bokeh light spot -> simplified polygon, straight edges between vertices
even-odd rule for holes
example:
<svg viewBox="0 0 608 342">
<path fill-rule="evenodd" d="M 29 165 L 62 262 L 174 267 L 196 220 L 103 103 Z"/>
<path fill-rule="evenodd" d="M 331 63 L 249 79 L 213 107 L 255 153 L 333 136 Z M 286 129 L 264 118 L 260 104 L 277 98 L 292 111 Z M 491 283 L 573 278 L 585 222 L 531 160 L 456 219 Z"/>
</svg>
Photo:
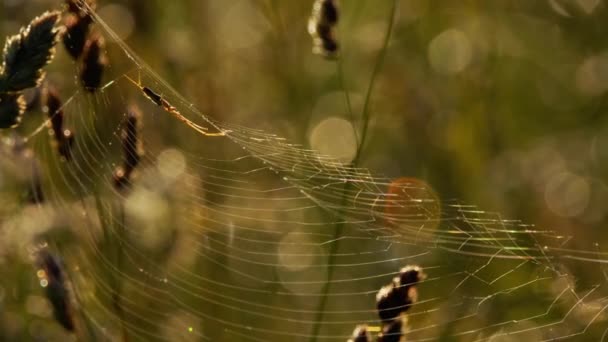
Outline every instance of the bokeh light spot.
<svg viewBox="0 0 608 342">
<path fill-rule="evenodd" d="M 336 117 L 330 117 L 318 123 L 312 131 L 309 138 L 311 147 L 322 155 L 332 157 L 343 163 L 350 163 L 356 155 L 357 143 L 352 124 L 348 121 L 344 119 Z"/>
<path fill-rule="evenodd" d="M 588 205 L 590 196 L 590 186 L 588 181 L 583 177 L 567 172 L 562 172 L 555 175 L 549 179 L 545 189 L 545 200 L 548 207 L 553 213 L 563 217 L 574 217 L 579 215 L 584 212 Z"/>
<path fill-rule="evenodd" d="M 389 186 L 386 200 L 385 213 L 388 220 L 392 223 L 402 228 L 408 228 L 417 229 L 419 234 L 433 234 L 440 222 L 441 212 L 441 203 L 439 197 L 433 188 L 424 181 L 419 179 L 413 178 L 403 177 L 393 180 Z"/>
<path fill-rule="evenodd" d="M 26 311 L 30 314 L 42 317 L 48 317 L 52 314 L 52 310 L 49 303 L 46 299 L 41 296 L 31 295 L 27 297 L 25 304 Z"/>
<path fill-rule="evenodd" d="M 320 248 L 312 244 L 310 240 L 305 235 L 294 232 L 290 232 L 280 242 L 278 249 L 278 256 L 280 265 L 290 271 L 300 271 L 309 267 L 314 261 L 316 256 L 322 255 Z"/>
<path fill-rule="evenodd" d="M 163 245 L 167 241 L 171 228 L 167 223 L 169 212 L 169 206 L 166 200 L 159 193 L 142 188 L 137 188 L 127 200 L 125 204 L 126 213 L 135 220 L 134 224 L 139 228 L 136 230 L 131 230 L 130 232 L 138 243 L 148 248 L 157 248 Z"/>
<path fill-rule="evenodd" d="M 223 42 L 228 48 L 237 49 L 246 48 L 259 44 L 270 27 L 268 22 L 258 9 L 247 1 L 236 1 L 221 21 L 219 28 L 218 37 L 219 41 Z"/>
<path fill-rule="evenodd" d="M 428 57 L 432 68 L 437 72 L 443 74 L 450 75 L 458 73 L 462 71 L 470 64 L 472 57 L 472 45 L 470 40 L 466 34 L 459 30 L 455 29 L 448 29 L 435 37 L 429 45 L 428 52 Z"/>
<path fill-rule="evenodd" d="M 581 63 L 576 72 L 576 88 L 583 94 L 589 96 L 595 96 L 604 93 L 608 88 L 608 56 L 603 55 L 601 56 L 590 56 Z"/>
<path fill-rule="evenodd" d="M 128 38 L 132 34 L 135 27 L 135 21 L 133 16 L 130 10 L 126 7 L 122 5 L 116 4 L 111 4 L 104 6 L 97 11 L 98 15 L 111 26 L 118 36 L 123 40 Z"/>
<path fill-rule="evenodd" d="M 179 151 L 175 149 L 167 149 L 162 151 L 157 160 L 157 167 L 161 175 L 165 178 L 169 180 L 173 180 L 179 177 L 185 172 L 186 168 L 186 160 L 184 155 Z"/>
</svg>

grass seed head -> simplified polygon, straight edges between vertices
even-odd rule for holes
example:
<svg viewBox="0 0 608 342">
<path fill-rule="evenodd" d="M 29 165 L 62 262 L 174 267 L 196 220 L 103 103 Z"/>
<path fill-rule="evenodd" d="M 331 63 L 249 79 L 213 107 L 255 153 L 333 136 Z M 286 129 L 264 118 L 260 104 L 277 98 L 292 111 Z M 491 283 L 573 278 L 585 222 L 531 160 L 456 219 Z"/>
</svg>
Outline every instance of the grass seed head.
<svg viewBox="0 0 608 342">
<path fill-rule="evenodd" d="M 72 154 L 71 154 L 74 137 L 74 133 L 64 127 L 65 114 L 62 107 L 63 105 L 57 90 L 51 86 L 46 89 L 46 106 L 45 110 L 50 120 L 50 124 L 59 154 L 67 160 L 71 160 Z"/>
<path fill-rule="evenodd" d="M 88 8 L 92 9 L 94 10 L 96 6 L 96 2 L 93 0 L 65 0 L 65 11 L 69 14 L 74 14 L 79 16 L 88 15 Z"/>
<path fill-rule="evenodd" d="M 391 283 L 381 288 L 376 297 L 376 305 L 380 319 L 384 322 L 388 322 L 395 319 L 410 309 L 410 308 L 418 299 L 416 287 L 419 282 L 427 277 L 419 266 L 406 266 L 400 270 L 399 276 L 393 278 Z"/>
<path fill-rule="evenodd" d="M 22 28 L 20 33 L 7 39 L 4 49 L 3 60 L 0 75 L 0 93 L 13 92 L 19 92 L 25 89 L 39 86 L 44 76 L 44 67 L 54 58 L 55 46 L 60 30 L 56 27 L 60 17 L 60 12 L 46 12 L 32 21 L 26 28 Z"/>
<path fill-rule="evenodd" d="M 126 118 L 124 122 L 121 137 L 121 141 L 123 152 L 123 162 L 122 166 L 116 169 L 113 174 L 114 184 L 117 189 L 122 189 L 128 186 L 131 181 L 133 171 L 138 165 L 144 153 L 143 146 L 140 136 L 141 128 L 141 113 L 137 107 L 132 106 L 128 109 Z"/>
<path fill-rule="evenodd" d="M 0 93 L 0 127 L 2 129 L 15 127 L 21 122 L 22 116 L 25 111 L 26 107 L 26 102 L 22 94 L 18 93 Z"/>
<path fill-rule="evenodd" d="M 104 51 L 105 44 L 102 37 L 99 36 L 88 40 L 85 46 L 83 57 L 83 63 L 80 77 L 84 88 L 90 92 L 95 92 L 101 85 L 103 73 L 107 64 L 107 60 Z"/>
<path fill-rule="evenodd" d="M 368 331 L 367 325 L 362 324 L 364 325 L 358 325 L 354 330 L 352 336 L 347 342 L 370 342 L 372 341 L 370 333 Z"/>
<path fill-rule="evenodd" d="M 308 25 L 308 30 L 313 40 L 313 53 L 322 55 L 327 58 L 336 58 L 338 53 L 339 45 L 335 35 L 335 28 L 337 25 L 339 17 L 339 11 L 337 3 L 337 0 L 318 0 L 314 3 L 312 13 Z"/>
<path fill-rule="evenodd" d="M 41 280 L 41 285 L 46 289 L 46 296 L 52 306 L 55 319 L 68 331 L 74 331 L 75 327 L 75 322 L 73 306 L 70 292 L 68 286 L 68 282 L 66 278 L 64 267 L 60 259 L 56 256 L 52 254 L 46 248 L 38 251 L 36 257 L 36 263 L 42 272 L 37 272 Z"/>
<path fill-rule="evenodd" d="M 143 153 L 143 149 L 139 135 L 141 128 L 141 114 L 138 108 L 133 105 L 128 111 L 124 129 L 122 135 L 122 139 L 124 158 L 124 164 L 126 168 L 133 169 L 138 165 Z"/>
<path fill-rule="evenodd" d="M 384 325 L 382 329 L 382 332 L 378 335 L 377 342 L 399 342 L 403 341 L 403 335 L 405 331 L 404 330 L 406 326 L 406 317 L 402 315 L 398 317 L 394 320 Z"/>
<path fill-rule="evenodd" d="M 73 59 L 76 60 L 83 54 L 86 42 L 89 35 L 92 22 L 92 19 L 90 15 L 81 16 L 74 14 L 67 14 L 65 21 L 65 31 L 62 37 L 63 43 L 66 50 Z"/>
</svg>

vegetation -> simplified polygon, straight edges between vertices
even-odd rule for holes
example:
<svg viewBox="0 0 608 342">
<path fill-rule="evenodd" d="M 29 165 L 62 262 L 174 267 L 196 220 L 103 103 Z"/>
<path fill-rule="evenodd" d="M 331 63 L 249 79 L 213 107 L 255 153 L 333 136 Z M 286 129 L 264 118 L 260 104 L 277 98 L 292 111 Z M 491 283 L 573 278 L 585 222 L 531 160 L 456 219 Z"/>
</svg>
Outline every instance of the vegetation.
<svg viewBox="0 0 608 342">
<path fill-rule="evenodd" d="M 146 341 L 151 340 L 353 341 L 599 339 L 606 335 L 606 220 L 608 142 L 605 116 L 608 85 L 608 56 L 604 42 L 608 7 L 598 1 L 494 2 L 322 0 L 283 2 L 273 0 L 207 1 L 66 1 L 11 1 L 0 4 L 0 34 L 6 37 L 0 70 L 0 204 L 0 340 Z"/>
</svg>

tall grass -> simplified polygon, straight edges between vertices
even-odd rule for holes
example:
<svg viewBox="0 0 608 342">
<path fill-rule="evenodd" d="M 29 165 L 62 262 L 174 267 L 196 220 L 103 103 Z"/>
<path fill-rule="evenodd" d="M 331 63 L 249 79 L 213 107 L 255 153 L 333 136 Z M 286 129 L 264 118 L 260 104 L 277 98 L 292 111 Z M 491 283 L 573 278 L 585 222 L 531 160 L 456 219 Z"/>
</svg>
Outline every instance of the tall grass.
<svg viewBox="0 0 608 342">
<path fill-rule="evenodd" d="M 375 63 L 367 89 L 361 115 L 361 125 L 356 153 L 354 158 L 350 166 L 354 168 L 359 166 L 362 156 L 362 152 L 366 143 L 371 115 L 370 106 L 372 99 L 372 94 L 377 76 L 380 72 L 387 52 L 390 39 L 394 24 L 398 2 L 397 0 L 393 0 L 389 13 L 388 22 L 381 47 Z M 341 220 L 333 228 L 333 235 L 331 247 L 328 252 L 327 265 L 327 272 L 325 280 L 320 292 L 321 298 L 317 307 L 317 314 L 315 318 L 315 323 L 312 329 L 310 341 L 312 342 L 317 341 L 318 336 L 323 324 L 328 299 L 331 288 L 331 283 L 335 269 L 334 264 L 336 259 L 336 255 L 340 248 L 339 237 L 342 236 L 345 223 Z M 346 182 L 344 186 L 342 199 L 340 206 L 345 206 L 349 199 L 347 194 L 352 188 L 352 183 Z M 353 113 L 348 93 L 348 89 L 344 88 L 343 91 L 345 94 L 349 112 Z M 338 64 L 338 71 L 341 81 L 344 87 L 342 64 L 341 60 Z"/>
</svg>

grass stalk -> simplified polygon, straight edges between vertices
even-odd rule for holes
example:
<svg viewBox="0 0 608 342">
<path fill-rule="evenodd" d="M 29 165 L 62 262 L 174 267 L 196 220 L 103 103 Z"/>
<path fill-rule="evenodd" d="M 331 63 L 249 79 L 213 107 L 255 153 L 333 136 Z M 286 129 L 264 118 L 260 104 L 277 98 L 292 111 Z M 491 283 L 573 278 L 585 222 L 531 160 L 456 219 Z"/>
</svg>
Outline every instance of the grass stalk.
<svg viewBox="0 0 608 342">
<path fill-rule="evenodd" d="M 388 25 L 385 34 L 382 47 L 378 55 L 370 80 L 364 102 L 361 118 L 362 122 L 361 133 L 360 132 L 361 139 L 359 143 L 355 157 L 352 163 L 354 168 L 358 166 L 366 141 L 370 118 L 370 111 L 371 97 L 377 77 L 384 63 L 384 62 L 395 20 L 397 5 L 398 0 L 393 0 Z"/>
<path fill-rule="evenodd" d="M 397 6 L 397 0 L 393 0 L 390 12 L 390 16 L 382 46 L 375 63 L 366 93 L 365 100 L 361 116 L 362 121 L 361 125 L 360 139 L 357 138 L 358 144 L 355 157 L 351 163 L 351 167 L 356 168 L 360 161 L 366 140 L 369 127 L 371 95 L 378 75 L 384 62 L 394 24 Z M 331 288 L 331 282 L 335 269 L 333 266 L 339 247 L 339 238 L 342 234 L 345 224 L 342 220 L 334 226 L 333 242 L 328 255 L 326 280 L 321 291 L 321 298 L 319 303 L 310 341 L 315 342 L 322 326 L 329 293 Z M 339 61 L 338 70 L 340 81 L 344 89 L 347 103 L 352 118 L 352 108 L 350 102 L 350 98 L 344 84 L 344 80 L 342 66 Z M 353 184 L 348 182 L 344 185 L 343 194 L 340 207 L 344 206 L 348 200 L 347 194 Z"/>
<path fill-rule="evenodd" d="M 120 276 L 123 272 L 123 251 L 122 242 L 125 237 L 125 214 L 123 201 L 121 200 L 119 206 L 119 222 L 116 231 L 116 238 L 112 233 L 112 208 L 107 214 L 103 203 L 99 194 L 95 194 L 95 198 L 96 206 L 101 224 L 105 251 L 108 253 L 108 260 L 115 260 L 115 271 L 110 268 L 106 270 L 106 275 L 109 283 L 112 289 L 111 304 L 115 315 L 120 321 L 122 337 L 122 341 L 125 342 L 129 340 L 124 314 L 124 309 L 122 303 L 122 294 Z"/>
<path fill-rule="evenodd" d="M 118 238 L 116 242 L 116 266 L 118 275 L 115 279 L 115 287 L 112 298 L 113 306 L 118 317 L 119 318 L 122 332 L 122 341 L 125 342 L 129 341 L 129 334 L 126 325 L 124 309 L 122 301 L 122 288 L 119 277 L 123 272 L 123 242 L 126 237 L 126 229 L 125 222 L 126 224 L 124 202 L 120 198 L 119 209 L 119 225 L 117 230 Z"/>
<path fill-rule="evenodd" d="M 346 82 L 343 67 L 343 59 L 339 58 L 337 62 L 337 70 L 340 86 L 344 95 L 344 98 L 347 109 L 347 113 L 350 121 L 353 127 L 353 130 L 358 147 L 360 143 L 359 133 L 357 129 L 355 124 L 356 122 L 353 109 L 349 91 L 346 86 Z"/>
</svg>

